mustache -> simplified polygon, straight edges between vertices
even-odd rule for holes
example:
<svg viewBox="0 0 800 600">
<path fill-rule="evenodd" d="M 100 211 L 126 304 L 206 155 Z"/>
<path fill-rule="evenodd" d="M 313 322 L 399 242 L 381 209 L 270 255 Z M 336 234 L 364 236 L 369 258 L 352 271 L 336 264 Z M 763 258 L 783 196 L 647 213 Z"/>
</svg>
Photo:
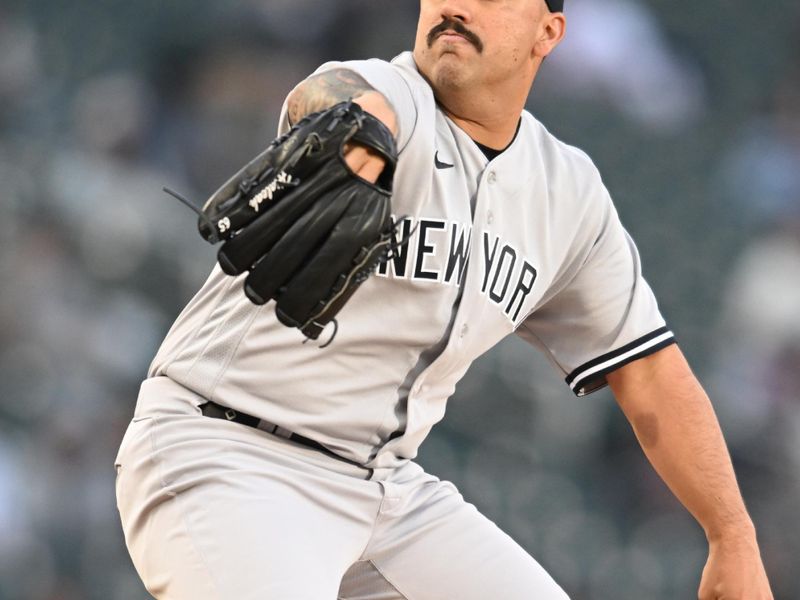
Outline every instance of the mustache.
<svg viewBox="0 0 800 600">
<path fill-rule="evenodd" d="M 450 30 L 462 36 L 476 47 L 479 53 L 483 53 L 483 43 L 477 35 L 467 29 L 460 21 L 450 19 L 446 19 L 431 30 L 427 37 L 428 48 L 432 47 L 433 43 L 438 36 L 446 31 Z"/>
</svg>

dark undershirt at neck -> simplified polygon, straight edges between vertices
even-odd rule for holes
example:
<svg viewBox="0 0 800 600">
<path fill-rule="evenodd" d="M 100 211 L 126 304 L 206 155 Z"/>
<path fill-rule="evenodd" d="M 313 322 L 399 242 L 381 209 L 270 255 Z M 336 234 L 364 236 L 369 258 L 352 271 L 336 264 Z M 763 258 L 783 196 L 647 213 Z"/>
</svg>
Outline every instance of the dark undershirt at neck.
<svg viewBox="0 0 800 600">
<path fill-rule="evenodd" d="M 476 145 L 487 158 L 490 162 L 502 153 L 512 145 L 519 131 L 521 123 L 521 118 L 518 122 L 516 130 L 514 136 L 507 146 L 502 149 L 497 149 L 491 148 L 480 143 L 474 140 L 473 141 Z"/>
<path fill-rule="evenodd" d="M 501 150 L 491 148 L 482 144 L 475 142 L 476 145 L 487 158 L 490 161 L 500 155 L 505 149 L 499 149 Z"/>
</svg>

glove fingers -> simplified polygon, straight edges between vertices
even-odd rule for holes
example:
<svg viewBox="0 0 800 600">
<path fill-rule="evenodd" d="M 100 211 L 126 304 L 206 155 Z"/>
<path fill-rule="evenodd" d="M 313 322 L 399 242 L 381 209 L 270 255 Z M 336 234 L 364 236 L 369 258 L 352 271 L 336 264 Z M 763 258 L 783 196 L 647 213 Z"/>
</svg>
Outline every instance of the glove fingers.
<svg viewBox="0 0 800 600">
<path fill-rule="evenodd" d="M 218 252 L 217 259 L 223 271 L 229 275 L 238 275 L 248 270 L 258 259 L 271 249 L 284 231 L 285 225 L 281 222 L 274 219 L 269 215 L 262 215 L 238 235 L 222 245 Z"/>
<path fill-rule="evenodd" d="M 311 318 L 324 311 L 332 296 L 337 295 L 347 286 L 357 287 L 360 283 L 351 276 L 369 252 L 368 250 L 388 227 L 390 209 L 388 196 L 377 193 L 362 184 L 355 182 L 348 190 L 349 200 L 347 209 L 331 231 L 329 236 L 303 268 L 288 283 L 278 299 L 277 314 L 281 321 L 292 326 L 302 326 Z M 326 315 L 328 321 L 336 314 L 332 312 Z"/>
<path fill-rule="evenodd" d="M 279 289 L 315 250 L 326 237 L 347 208 L 349 199 L 341 193 L 329 198 L 318 201 L 319 208 L 313 207 L 287 231 L 265 256 L 259 260 L 245 281 L 244 290 L 248 298 L 256 304 L 264 304 L 274 297 Z"/>
</svg>

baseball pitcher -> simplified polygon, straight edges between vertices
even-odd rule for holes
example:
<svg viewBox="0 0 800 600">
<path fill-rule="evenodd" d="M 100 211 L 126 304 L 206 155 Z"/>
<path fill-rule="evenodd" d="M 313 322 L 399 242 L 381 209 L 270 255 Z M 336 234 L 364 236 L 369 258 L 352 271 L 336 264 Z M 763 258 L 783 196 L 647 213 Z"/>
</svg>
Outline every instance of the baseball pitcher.
<svg viewBox="0 0 800 600">
<path fill-rule="evenodd" d="M 595 166 L 584 153 L 557 140 L 524 106 L 539 67 L 565 35 L 565 17 L 561 0 L 422 0 L 414 49 L 393 59 L 326 63 L 291 92 L 283 108 L 280 136 L 211 196 L 200 212 L 199 233 L 220 248 L 216 267 L 173 325 L 152 364 L 117 456 L 117 499 L 127 546 L 139 575 L 153 597 L 171 600 L 564 600 L 568 596 L 535 559 L 467 502 L 453 485 L 425 472 L 413 459 L 429 431 L 444 416 L 446 401 L 472 361 L 513 332 L 543 352 L 578 397 L 609 385 L 656 470 L 705 531 L 710 549 L 699 591 L 700 599 L 772 599 L 756 541 L 711 404 L 687 365 L 642 273 L 637 249 L 623 227 Z"/>
</svg>

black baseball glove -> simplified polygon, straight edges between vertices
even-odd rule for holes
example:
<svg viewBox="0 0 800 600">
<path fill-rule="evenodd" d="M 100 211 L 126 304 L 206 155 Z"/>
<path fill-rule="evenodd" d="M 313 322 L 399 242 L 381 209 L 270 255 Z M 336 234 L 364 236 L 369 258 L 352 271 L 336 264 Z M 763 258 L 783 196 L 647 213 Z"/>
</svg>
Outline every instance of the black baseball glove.
<svg viewBox="0 0 800 600">
<path fill-rule="evenodd" d="M 396 144 L 392 134 L 384 124 L 352 102 L 345 102 L 305 117 L 225 183 L 204 205 L 199 221 L 200 234 L 209 242 L 225 241 L 218 253 L 218 262 L 225 273 L 234 276 L 250 271 L 244 282 L 244 292 L 251 301 L 259 305 L 275 299 L 277 318 L 287 326 L 299 328 L 308 338 L 315 339 L 381 261 L 385 261 L 396 242 L 390 203 L 393 177 L 397 160 Z M 362 145 L 375 151 L 385 159 L 385 168 L 375 184 L 360 178 L 346 164 L 344 154 L 347 143 Z"/>
</svg>

